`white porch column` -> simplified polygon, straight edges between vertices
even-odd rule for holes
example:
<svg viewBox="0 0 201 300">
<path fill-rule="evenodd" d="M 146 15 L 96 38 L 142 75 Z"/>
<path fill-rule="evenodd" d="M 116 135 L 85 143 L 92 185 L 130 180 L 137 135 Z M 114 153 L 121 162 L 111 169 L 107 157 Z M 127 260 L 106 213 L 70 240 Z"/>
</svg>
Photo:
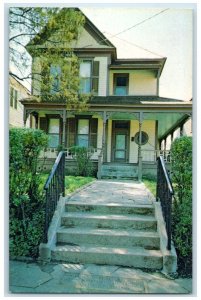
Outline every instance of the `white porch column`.
<svg viewBox="0 0 201 300">
<path fill-rule="evenodd" d="M 142 180 L 142 155 L 141 151 L 142 135 L 142 126 L 143 116 L 143 112 L 140 112 L 139 115 L 139 137 L 138 152 L 138 181 L 141 182 Z"/>
<path fill-rule="evenodd" d="M 101 179 L 101 172 L 102 164 L 104 161 L 106 155 L 105 150 L 106 150 L 105 146 L 106 138 L 106 129 L 107 115 L 105 110 L 103 113 L 103 125 L 102 140 L 102 144 L 101 151 L 98 157 L 98 171 L 97 175 L 98 179 Z"/>
<path fill-rule="evenodd" d="M 65 143 L 66 129 L 66 109 L 64 109 L 63 112 L 62 116 L 63 126 L 62 141 L 62 145 L 64 149 L 65 147 Z"/>
</svg>

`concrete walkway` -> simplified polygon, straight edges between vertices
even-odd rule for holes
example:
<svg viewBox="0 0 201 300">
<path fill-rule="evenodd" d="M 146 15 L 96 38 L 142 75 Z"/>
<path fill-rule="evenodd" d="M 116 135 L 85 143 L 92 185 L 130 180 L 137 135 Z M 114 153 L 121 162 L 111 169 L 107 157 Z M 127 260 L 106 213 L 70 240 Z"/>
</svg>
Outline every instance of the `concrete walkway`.
<svg viewBox="0 0 201 300">
<path fill-rule="evenodd" d="M 30 263 L 15 261 L 10 261 L 10 285 L 9 292 L 13 294 L 96 294 L 191 294 L 192 290 L 192 279 L 169 279 L 159 272 L 144 272 L 138 269 L 117 266 L 87 265 L 62 263 L 49 263 L 45 265 L 42 265 L 38 263 Z"/>
<path fill-rule="evenodd" d="M 57 263 L 51 262 L 46 264 L 42 264 L 38 262 L 10 261 L 9 272 L 10 270 L 9 282 L 9 293 L 16 294 L 109 294 L 192 294 L 192 280 L 179 278 L 175 279 L 168 278 L 159 272 L 143 271 L 138 269 L 125 267 L 104 265 Z M 81 202 L 103 204 L 127 205 L 136 204 L 150 205 L 154 200 L 143 184 L 136 183 L 132 181 L 104 180 L 97 180 L 92 184 L 81 190 L 77 194 L 73 193 L 69 199 L 70 202 L 75 201 L 77 203 Z"/>
</svg>

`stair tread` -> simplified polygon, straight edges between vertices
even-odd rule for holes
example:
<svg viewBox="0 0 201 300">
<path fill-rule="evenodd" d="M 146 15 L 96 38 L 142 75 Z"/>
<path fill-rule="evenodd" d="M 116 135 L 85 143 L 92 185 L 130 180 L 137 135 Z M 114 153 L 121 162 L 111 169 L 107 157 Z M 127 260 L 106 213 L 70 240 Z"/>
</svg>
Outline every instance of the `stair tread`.
<svg viewBox="0 0 201 300">
<path fill-rule="evenodd" d="M 144 204 L 119 204 L 119 202 L 115 203 L 96 203 L 79 201 L 75 199 L 73 201 L 67 200 L 66 201 L 66 205 L 84 206 L 88 206 L 107 207 L 117 207 L 134 208 L 149 208 L 153 209 L 154 208 L 153 204 L 148 204 L 150 203 Z"/>
<path fill-rule="evenodd" d="M 122 236 L 128 236 L 133 237 L 137 236 L 144 237 L 159 237 L 159 236 L 158 232 L 150 230 L 149 231 L 145 230 L 138 230 L 132 229 L 133 230 L 125 229 L 127 230 L 118 229 L 107 229 L 86 227 L 82 228 L 84 227 L 75 226 L 77 227 L 68 227 L 62 226 L 58 228 L 57 233 L 76 234 L 81 234 L 90 235 L 88 234 L 95 235 L 102 235 L 117 236 L 121 237 Z"/>
<path fill-rule="evenodd" d="M 80 245 L 74 245 L 64 244 L 62 245 L 56 245 L 53 251 L 63 252 L 85 252 L 89 253 L 108 254 L 130 255 L 151 256 L 156 256 L 161 258 L 162 254 L 160 250 L 148 249 L 146 249 L 142 247 L 137 247 L 137 246 L 130 248 L 115 247 L 107 246 L 108 247 L 102 246 L 95 246 L 90 244 Z"/>
<path fill-rule="evenodd" d="M 154 216 L 148 215 L 132 214 L 134 215 L 124 214 L 111 214 L 95 213 L 89 212 L 91 213 L 85 212 L 65 212 L 62 214 L 62 218 L 76 218 L 91 219 L 110 220 L 120 220 L 147 221 L 156 221 L 156 219 Z"/>
</svg>

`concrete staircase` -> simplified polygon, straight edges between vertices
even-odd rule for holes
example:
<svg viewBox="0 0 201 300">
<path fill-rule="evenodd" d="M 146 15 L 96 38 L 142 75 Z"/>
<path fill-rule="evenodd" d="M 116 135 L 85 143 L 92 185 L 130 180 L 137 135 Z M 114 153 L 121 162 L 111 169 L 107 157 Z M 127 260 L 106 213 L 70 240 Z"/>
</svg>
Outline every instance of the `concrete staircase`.
<svg viewBox="0 0 201 300">
<path fill-rule="evenodd" d="M 108 163 L 104 163 L 101 167 L 101 178 L 116 178 L 121 179 L 119 178 L 129 179 L 133 179 L 138 177 L 138 166 L 133 164 L 122 164 Z"/>
<path fill-rule="evenodd" d="M 57 261 L 63 261 L 71 263 L 87 263 L 113 265 L 117 265 L 140 268 L 155 269 L 161 270 L 163 266 L 163 257 L 160 248 L 160 238 L 157 229 L 157 222 L 155 218 L 154 204 L 141 205 L 121 204 L 114 203 L 106 204 L 87 203 L 86 199 L 86 203 L 75 201 L 67 201 L 65 207 L 65 211 L 62 215 L 61 220 L 61 225 L 57 230 L 57 241 L 56 245 L 52 250 L 52 260 Z"/>
</svg>

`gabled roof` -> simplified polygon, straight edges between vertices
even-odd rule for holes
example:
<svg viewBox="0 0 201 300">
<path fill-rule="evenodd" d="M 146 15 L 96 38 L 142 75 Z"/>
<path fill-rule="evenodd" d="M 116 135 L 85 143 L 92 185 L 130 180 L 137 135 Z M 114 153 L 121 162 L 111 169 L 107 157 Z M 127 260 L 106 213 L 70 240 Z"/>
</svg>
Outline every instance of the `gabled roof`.
<svg viewBox="0 0 201 300">
<path fill-rule="evenodd" d="M 160 76 L 163 69 L 164 65 L 166 61 L 166 58 L 161 58 L 145 59 L 147 58 L 141 59 L 136 59 L 132 58 L 134 59 L 118 59 L 114 60 L 110 66 L 109 65 L 109 69 L 114 70 L 120 70 L 139 69 L 143 70 L 144 69 L 157 70 L 159 76 Z"/>
<path fill-rule="evenodd" d="M 66 10 L 72 9 L 78 11 L 82 13 L 85 18 L 85 22 L 84 27 L 93 37 L 95 40 L 103 45 L 105 45 L 112 48 L 115 48 L 115 52 L 116 51 L 116 47 L 106 38 L 103 34 L 84 14 L 79 8 L 62 8 L 61 11 Z M 46 41 L 50 36 L 50 33 L 47 37 L 47 33 L 48 23 L 43 29 L 42 31 L 37 34 L 34 38 L 30 40 L 28 44 L 25 46 L 28 48 L 31 46 L 40 44 Z M 55 29 L 54 31 L 51 31 L 51 34 L 55 32 L 55 31 L 59 29 Z M 57 16 L 59 19 L 59 12 Z"/>
</svg>

